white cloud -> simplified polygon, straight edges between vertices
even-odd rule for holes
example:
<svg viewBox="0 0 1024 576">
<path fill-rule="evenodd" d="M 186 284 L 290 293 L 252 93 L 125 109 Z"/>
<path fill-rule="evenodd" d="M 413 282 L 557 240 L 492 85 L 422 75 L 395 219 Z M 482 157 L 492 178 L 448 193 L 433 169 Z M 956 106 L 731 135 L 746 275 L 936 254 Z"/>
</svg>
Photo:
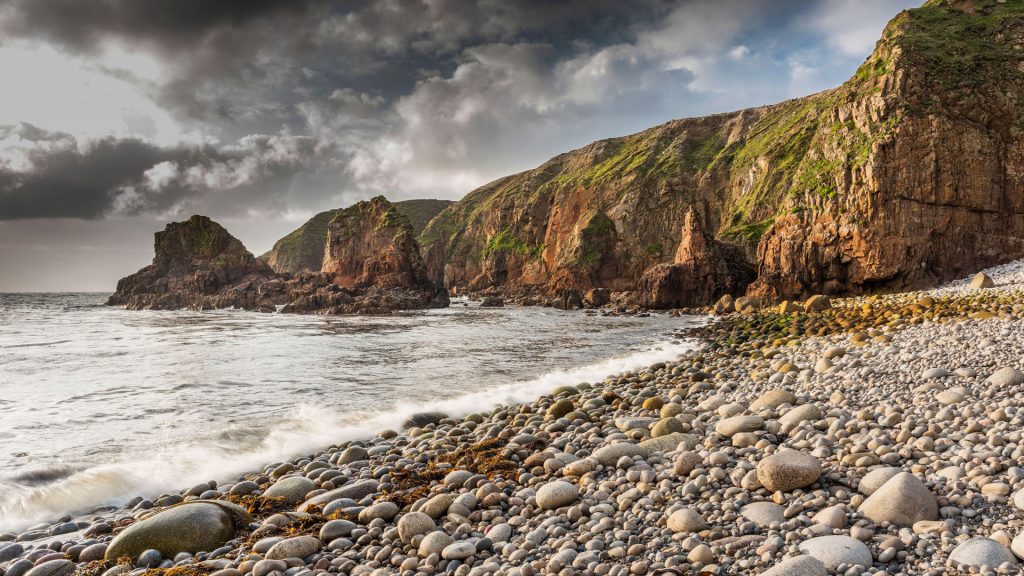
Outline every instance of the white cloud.
<svg viewBox="0 0 1024 576">
<path fill-rule="evenodd" d="M 195 133 L 183 127 L 171 114 L 154 103 L 136 81 L 111 73 L 116 69 L 126 73 L 141 73 L 147 66 L 145 58 L 126 55 L 105 60 L 87 60 L 70 56 L 49 46 L 19 42 L 0 44 L 0 78 L 4 78 L 4 87 L 0 91 L 0 125 L 26 122 L 45 129 L 69 133 L 80 138 L 96 138 L 111 135 L 125 136 L 138 135 L 159 143 L 169 144 L 196 137 Z"/>
</svg>

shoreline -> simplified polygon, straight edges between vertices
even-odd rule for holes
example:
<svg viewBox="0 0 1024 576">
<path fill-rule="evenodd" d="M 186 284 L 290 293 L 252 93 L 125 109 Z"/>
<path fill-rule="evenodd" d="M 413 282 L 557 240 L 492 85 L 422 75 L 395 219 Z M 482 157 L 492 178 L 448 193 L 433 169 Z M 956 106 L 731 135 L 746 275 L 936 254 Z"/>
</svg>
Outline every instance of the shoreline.
<svg viewBox="0 0 1024 576">
<path fill-rule="evenodd" d="M 261 433 L 253 441 L 221 443 L 218 424 L 210 434 L 187 434 L 171 444 L 131 452 L 142 459 L 137 461 L 113 454 L 66 466 L 49 457 L 35 465 L 9 471 L 12 484 L 0 483 L 6 493 L 0 500 L 0 533 L 14 531 L 71 513 L 76 516 L 101 504 L 120 505 L 137 495 L 154 499 L 162 494 L 201 481 L 228 482 L 275 459 L 300 457 L 346 440 L 366 440 L 385 428 L 401 429 L 401 422 L 416 412 L 441 411 L 459 418 L 484 406 L 528 402 L 561 385 L 589 381 L 672 357 L 691 346 L 678 337 L 679 329 L 702 319 L 671 320 L 666 314 L 651 319 L 586 320 L 578 313 L 552 310 L 536 316 L 530 309 L 523 311 L 470 311 L 470 318 L 501 318 L 500 322 L 524 321 L 527 328 L 537 323 L 530 318 L 565 317 L 554 326 L 608 327 L 613 336 L 601 336 L 606 342 L 625 326 L 642 337 L 629 336 L 621 343 L 610 345 L 566 343 L 567 349 L 537 366 L 506 372 L 511 366 L 482 368 L 483 386 L 473 389 L 473 378 L 461 377 L 459 387 L 450 387 L 422 384 L 427 393 L 393 398 L 387 393 L 370 403 L 339 399 L 310 402 L 309 398 L 276 403 L 283 410 L 274 421 L 256 423 L 252 430 L 236 417 L 226 418 L 224 432 L 249 436 L 258 429 Z M 41 474 L 39 483 L 28 476 L 20 482 L 20 469 L 27 474 Z M 451 319 L 458 319 L 461 311 L 443 312 Z M 145 481 L 146 470 L 153 470 L 157 478 Z M 267 413 L 266 409 L 248 409 L 248 413 Z M 195 442 L 184 444 L 179 441 L 194 436 Z M 220 317 L 231 317 L 229 311 L 221 311 Z M 60 479 L 50 477 L 60 469 Z M 351 391 L 360 395 L 358 386 Z M 578 320 L 568 320 L 573 313 Z M 323 387 L 324 394 L 333 388 Z"/>
<path fill-rule="evenodd" d="M 1009 495 L 1024 487 L 1024 451 L 1003 449 L 1024 440 L 1009 427 L 1021 423 L 1012 383 L 984 381 L 999 370 L 1020 368 L 1024 339 L 1013 321 L 1024 316 L 1020 263 L 995 269 L 997 288 L 974 292 L 956 284 L 930 291 L 838 300 L 824 312 L 785 314 L 770 311 L 721 317 L 691 333 L 705 343 L 674 362 L 663 362 L 586 386 L 559 388 L 537 399 L 455 419 L 423 418 L 418 427 L 336 445 L 306 457 L 270 464 L 232 484 L 197 486 L 157 500 L 158 506 L 214 497 L 247 506 L 254 517 L 236 530 L 218 557 L 180 557 L 178 563 L 195 573 L 267 575 L 297 563 L 273 552 L 278 543 L 309 546 L 299 563 L 314 572 L 504 574 L 568 573 L 639 574 L 662 568 L 727 574 L 760 573 L 778 565 L 820 562 L 834 572 L 875 573 L 895 563 L 911 573 L 923 573 L 982 550 L 992 569 L 1017 562 L 1008 547 L 1024 522 Z M 898 504 L 905 490 L 935 506 L 937 518 L 885 518 L 873 512 L 865 477 L 885 476 L 890 465 L 910 473 L 909 488 L 882 481 L 875 489 Z M 115 526 L 142 525 L 153 512 L 143 505 L 106 513 L 110 520 L 90 521 L 93 546 L 102 546 Z M 314 489 L 281 500 L 264 495 L 282 480 Z M 425 532 L 403 537 L 403 526 L 426 515 L 432 524 Z M 88 573 L 128 573 L 132 567 L 111 562 Z M 7 576 L 22 576 L 14 566 L 27 551 L 0 562 Z M 279 517 L 311 498 L 313 514 Z M 959 454 L 967 444 L 973 452 L 991 455 L 980 465 Z M 73 567 L 84 551 L 71 548 L 71 559 L 52 558 Z M 987 539 L 955 553 L 967 536 Z M 0 559 L 12 553 L 0 540 Z M 945 350 L 925 346 L 949 341 Z"/>
</svg>

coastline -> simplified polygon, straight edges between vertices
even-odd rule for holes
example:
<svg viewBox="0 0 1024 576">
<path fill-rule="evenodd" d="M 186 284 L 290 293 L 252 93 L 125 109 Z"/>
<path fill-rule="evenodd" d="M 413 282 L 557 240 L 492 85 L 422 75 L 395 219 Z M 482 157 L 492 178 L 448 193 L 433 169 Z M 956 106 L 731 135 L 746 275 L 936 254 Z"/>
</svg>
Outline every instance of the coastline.
<svg viewBox="0 0 1024 576">
<path fill-rule="evenodd" d="M 420 418 L 415 427 L 336 445 L 302 458 L 273 463 L 230 484 L 200 485 L 125 509 L 109 511 L 74 530 L 34 540 L 22 538 L 16 557 L 0 535 L 0 565 L 8 576 L 20 576 L 39 563 L 66 562 L 90 573 L 130 573 L 132 565 L 112 561 L 102 565 L 84 550 L 107 543 L 112 535 L 153 516 L 153 509 L 196 500 L 220 499 L 245 506 L 253 517 L 213 554 L 161 559 L 151 566 L 188 568 L 193 573 L 266 575 L 301 565 L 314 572 L 504 574 L 552 573 L 640 574 L 659 569 L 698 570 L 721 574 L 755 573 L 821 556 L 816 545 L 845 550 L 831 571 L 876 572 L 896 561 L 913 574 L 943 565 L 968 536 L 1007 547 L 1022 525 L 1009 496 L 1024 485 L 1024 452 L 1005 449 L 1021 441 L 1012 381 L 985 381 L 1001 369 L 1017 369 L 1024 352 L 1024 339 L 1012 321 L 1024 315 L 1022 266 L 1018 263 L 992 270 L 997 288 L 976 291 L 960 283 L 930 291 L 838 300 L 822 312 L 783 314 L 769 310 L 724 316 L 693 332 L 704 344 L 675 361 L 661 362 L 589 385 L 558 388 L 533 400 L 459 418 Z M 892 466 L 911 473 L 934 499 L 937 517 L 910 522 L 872 518 L 863 478 Z M 814 458 L 820 467 L 812 480 L 779 484 L 768 468 L 775 466 L 783 478 L 810 472 L 790 462 L 784 447 Z M 307 486 L 314 488 L 284 499 L 260 496 L 282 481 Z M 300 539 L 310 552 L 297 563 L 273 547 Z M 57 541 L 70 558 L 48 558 L 27 547 Z M 405 538 L 403 526 L 426 515 L 433 527 Z M 305 513 L 280 516 L 312 499 Z M 948 343 L 940 352 L 920 352 L 935 343 Z M 975 465 L 973 453 L 991 455 Z"/>
</svg>

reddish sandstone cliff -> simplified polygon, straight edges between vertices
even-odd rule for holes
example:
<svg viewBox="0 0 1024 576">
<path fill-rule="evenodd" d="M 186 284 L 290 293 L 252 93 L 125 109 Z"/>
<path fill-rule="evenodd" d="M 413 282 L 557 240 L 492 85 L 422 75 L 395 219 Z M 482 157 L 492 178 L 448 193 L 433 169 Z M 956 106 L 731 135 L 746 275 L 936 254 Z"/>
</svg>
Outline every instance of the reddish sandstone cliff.
<svg viewBox="0 0 1024 576">
<path fill-rule="evenodd" d="M 636 292 L 638 301 L 682 305 L 708 304 L 722 290 L 741 292 L 750 279 L 748 266 L 757 270 L 750 292 L 767 297 L 794 297 L 816 292 L 847 293 L 920 287 L 1024 255 L 1024 142 L 1022 138 L 1024 11 L 1023 3 L 992 0 L 935 1 L 899 15 L 889 24 L 875 51 L 849 81 L 836 89 L 770 106 L 702 118 L 677 120 L 631 136 L 601 141 L 557 157 L 534 170 L 503 178 L 470 193 L 434 219 L 420 236 L 429 275 L 450 288 L 553 295 L 597 287 Z M 676 257 L 685 247 L 701 244 L 704 257 L 684 270 Z M 685 219 L 692 212 L 702 224 L 699 236 L 688 234 Z M 696 290 L 704 278 L 715 278 L 716 288 Z M 728 255 L 724 267 L 714 263 L 714 254 Z M 736 254 L 742 254 L 747 266 L 736 266 Z"/>
</svg>

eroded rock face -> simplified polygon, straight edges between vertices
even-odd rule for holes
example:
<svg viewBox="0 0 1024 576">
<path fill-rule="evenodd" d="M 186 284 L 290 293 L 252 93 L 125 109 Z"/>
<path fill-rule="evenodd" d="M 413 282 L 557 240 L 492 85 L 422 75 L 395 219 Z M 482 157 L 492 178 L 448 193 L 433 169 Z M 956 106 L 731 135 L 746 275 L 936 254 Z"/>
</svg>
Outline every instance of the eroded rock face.
<svg viewBox="0 0 1024 576">
<path fill-rule="evenodd" d="M 221 226 L 206 217 L 196 215 L 187 221 L 169 224 L 163 232 L 157 232 L 153 264 L 120 281 L 117 290 L 108 301 L 108 305 L 123 305 L 131 309 L 197 309 L 236 308 L 273 312 L 337 314 L 362 313 L 384 313 L 396 310 L 447 306 L 447 293 L 435 289 L 426 278 L 422 260 L 408 221 L 381 197 L 338 212 L 324 238 L 324 245 L 330 248 L 324 258 L 324 270 L 277 274 L 264 262 L 255 258 Z"/>
<path fill-rule="evenodd" d="M 155 256 L 152 264 L 119 281 L 115 292 L 108 300 L 108 305 L 123 305 L 130 309 L 198 309 L 236 307 L 250 309 L 272 309 L 273 305 L 253 289 L 259 285 L 270 280 L 275 275 L 266 264 L 258 260 L 235 238 L 221 226 L 207 217 L 196 215 L 186 221 L 168 224 L 164 230 L 155 234 Z"/>
<path fill-rule="evenodd" d="M 687 212 L 673 264 L 658 264 L 646 270 L 640 279 L 637 290 L 640 304 L 648 308 L 671 308 L 709 305 L 725 294 L 743 292 L 753 279 L 753 271 L 737 247 L 717 241 L 706 233 L 698 215 L 692 209 Z"/>
<path fill-rule="evenodd" d="M 554 158 L 538 168 L 489 183 L 442 212 L 420 236 L 429 275 L 447 286 L 475 291 L 499 288 L 508 295 L 601 287 L 617 291 L 641 290 L 648 306 L 711 303 L 730 281 L 739 294 L 747 277 L 730 264 L 729 255 L 741 255 L 758 277 L 747 293 L 772 299 L 923 287 L 1024 256 L 1024 133 L 1018 130 L 1024 110 L 1012 96 L 1024 90 L 1017 47 L 1024 42 L 1024 12 L 1018 3 L 966 2 L 934 3 L 901 14 L 891 22 L 873 54 L 849 81 L 835 89 L 773 105 L 726 114 L 674 121 L 627 137 L 604 140 Z M 692 212 L 706 225 L 706 236 L 688 234 L 686 220 Z M 690 258 L 678 257 L 682 246 L 690 246 Z M 951 60 L 963 68 L 951 72 Z"/>
<path fill-rule="evenodd" d="M 327 226 L 327 246 L 322 271 L 333 275 L 333 283 L 346 288 L 416 288 L 433 286 L 427 281 L 426 272 L 411 225 L 389 201 L 379 196 L 369 201 L 361 202 L 337 213 Z"/>
</svg>

